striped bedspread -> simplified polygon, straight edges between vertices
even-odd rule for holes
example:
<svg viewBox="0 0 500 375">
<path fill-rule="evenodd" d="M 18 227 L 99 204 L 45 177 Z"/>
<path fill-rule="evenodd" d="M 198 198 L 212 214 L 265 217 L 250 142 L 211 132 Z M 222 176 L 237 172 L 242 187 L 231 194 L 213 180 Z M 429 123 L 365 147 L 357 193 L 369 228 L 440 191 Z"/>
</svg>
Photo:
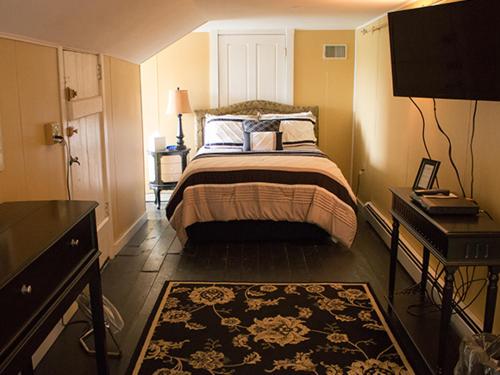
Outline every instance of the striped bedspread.
<svg viewBox="0 0 500 375">
<path fill-rule="evenodd" d="M 317 148 L 267 152 L 252 152 L 212 150 L 201 151 L 190 163 L 183 174 L 166 208 L 167 217 L 183 243 L 187 241 L 186 228 L 195 223 L 214 221 L 250 220 L 269 220 L 313 223 L 322 228 L 349 248 L 354 240 L 357 226 L 356 213 L 356 198 L 340 170 L 330 159 Z"/>
</svg>

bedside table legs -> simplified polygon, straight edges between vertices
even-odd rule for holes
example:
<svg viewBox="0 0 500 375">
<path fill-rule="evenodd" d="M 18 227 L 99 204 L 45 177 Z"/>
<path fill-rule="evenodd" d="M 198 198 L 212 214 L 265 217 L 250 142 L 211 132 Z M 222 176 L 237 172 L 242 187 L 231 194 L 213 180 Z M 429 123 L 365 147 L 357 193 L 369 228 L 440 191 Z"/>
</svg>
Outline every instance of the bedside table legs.
<svg viewBox="0 0 500 375">
<path fill-rule="evenodd" d="M 486 301 L 484 322 L 483 331 L 490 333 L 492 332 L 494 320 L 497 295 L 498 274 L 500 270 L 500 267 L 489 266 L 488 269 L 488 284 Z"/>
<path fill-rule="evenodd" d="M 98 261 L 96 261 L 93 267 L 94 269 L 93 275 L 90 281 L 89 286 L 94 334 L 96 356 L 97 368 L 97 373 L 100 375 L 109 375 L 109 369 L 107 359 L 106 336 L 104 315 L 102 293 L 100 270 Z"/>
<path fill-rule="evenodd" d="M 443 289 L 443 294 L 441 308 L 440 331 L 439 336 L 438 359 L 438 363 L 437 374 L 444 374 L 446 361 L 446 353 L 447 349 L 449 328 L 453 306 L 453 293 L 454 275 L 458 267 L 454 266 L 452 267 L 445 267 L 445 283 Z"/>
<path fill-rule="evenodd" d="M 399 241 L 399 228 L 400 224 L 398 220 L 393 217 L 393 221 L 391 241 L 391 252 L 389 276 L 389 282 L 388 297 L 390 302 L 392 303 L 394 299 L 395 279 L 397 260 L 397 256 Z"/>
<path fill-rule="evenodd" d="M 161 203 L 161 189 L 157 188 L 154 188 L 153 191 L 154 191 L 155 199 L 154 203 L 155 203 L 157 209 L 160 209 Z"/>
<path fill-rule="evenodd" d="M 423 251 L 422 272 L 421 276 L 420 289 L 420 293 L 422 297 L 425 297 L 426 291 L 426 287 L 428 279 L 428 271 L 430 255 L 430 251 L 424 245 Z"/>
</svg>

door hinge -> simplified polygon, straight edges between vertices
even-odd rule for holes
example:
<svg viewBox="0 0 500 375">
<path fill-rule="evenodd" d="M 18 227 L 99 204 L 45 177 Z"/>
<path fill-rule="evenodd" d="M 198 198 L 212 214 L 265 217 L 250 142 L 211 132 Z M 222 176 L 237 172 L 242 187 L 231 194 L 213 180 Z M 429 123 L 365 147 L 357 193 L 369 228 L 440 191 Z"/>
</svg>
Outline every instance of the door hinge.
<svg viewBox="0 0 500 375">
<path fill-rule="evenodd" d="M 101 64 L 97 64 L 97 78 L 98 80 L 102 80 L 102 66 Z"/>
<path fill-rule="evenodd" d="M 106 216 L 110 216 L 110 206 L 109 202 L 105 202 L 104 207 L 104 211 L 105 209 Z"/>
<path fill-rule="evenodd" d="M 285 52 L 285 57 L 287 57 L 287 50 L 286 46 L 284 50 Z"/>
<path fill-rule="evenodd" d="M 68 102 L 75 98 L 77 95 L 77 91 L 69 87 L 65 87 L 65 97 Z"/>
</svg>

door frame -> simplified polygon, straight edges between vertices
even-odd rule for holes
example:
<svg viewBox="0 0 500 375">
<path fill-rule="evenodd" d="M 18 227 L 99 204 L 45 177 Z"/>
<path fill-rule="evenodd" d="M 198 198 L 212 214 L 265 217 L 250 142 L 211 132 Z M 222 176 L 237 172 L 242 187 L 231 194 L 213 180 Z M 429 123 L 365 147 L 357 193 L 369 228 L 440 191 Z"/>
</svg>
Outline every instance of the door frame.
<svg viewBox="0 0 500 375">
<path fill-rule="evenodd" d="M 218 58 L 219 36 L 224 35 L 281 35 L 285 36 L 286 46 L 286 75 L 287 79 L 286 84 L 286 99 L 284 104 L 288 104 L 293 105 L 294 91 L 294 39 L 295 29 L 288 29 L 274 30 L 212 30 L 210 33 L 210 65 L 209 69 L 210 83 L 210 104 L 213 109 L 219 107 L 219 63 Z"/>
<path fill-rule="evenodd" d="M 107 224 L 111 227 L 112 237 L 107 260 L 114 258 L 119 249 L 115 249 L 114 242 L 111 190 L 111 176 L 110 141 L 109 137 L 110 131 L 107 117 L 105 79 L 104 55 L 103 54 L 76 49 L 57 46 L 59 85 L 59 98 L 61 122 L 64 140 L 68 146 L 64 148 L 64 164 L 66 169 L 66 173 L 70 172 L 68 177 L 70 190 L 72 186 L 72 179 L 71 168 L 67 169 L 67 164 L 69 160 L 70 144 L 67 129 L 69 123 L 67 111 L 65 89 L 65 84 L 64 51 L 68 51 L 96 55 L 100 68 L 99 88 L 102 97 L 103 107 L 99 115 L 101 123 L 103 127 L 103 144 L 102 151 L 104 159 L 103 172 L 103 180 L 105 188 L 104 194 L 106 199 L 105 206 L 107 217 L 96 230 L 99 231 L 101 227 Z"/>
</svg>

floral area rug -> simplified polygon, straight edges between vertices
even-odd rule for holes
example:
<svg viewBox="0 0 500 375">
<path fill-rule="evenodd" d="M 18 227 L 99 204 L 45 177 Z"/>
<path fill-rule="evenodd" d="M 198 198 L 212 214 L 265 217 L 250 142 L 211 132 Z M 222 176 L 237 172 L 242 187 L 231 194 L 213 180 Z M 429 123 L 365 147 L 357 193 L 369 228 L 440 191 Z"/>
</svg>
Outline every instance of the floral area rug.
<svg viewBox="0 0 500 375">
<path fill-rule="evenodd" d="M 131 364 L 131 373 L 136 374 L 174 375 L 303 374 L 349 375 L 368 374 L 414 374 L 389 329 L 367 284 L 339 283 L 245 283 L 169 282 L 146 328 L 141 342 Z"/>
</svg>

